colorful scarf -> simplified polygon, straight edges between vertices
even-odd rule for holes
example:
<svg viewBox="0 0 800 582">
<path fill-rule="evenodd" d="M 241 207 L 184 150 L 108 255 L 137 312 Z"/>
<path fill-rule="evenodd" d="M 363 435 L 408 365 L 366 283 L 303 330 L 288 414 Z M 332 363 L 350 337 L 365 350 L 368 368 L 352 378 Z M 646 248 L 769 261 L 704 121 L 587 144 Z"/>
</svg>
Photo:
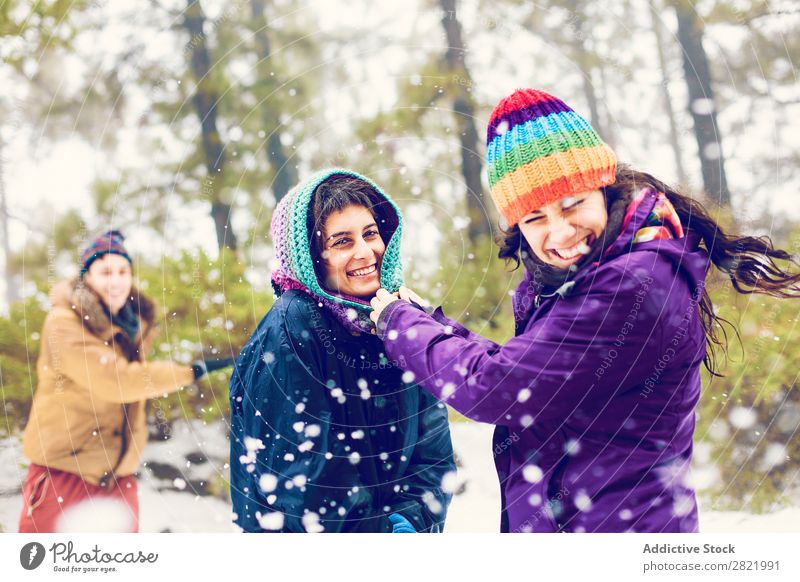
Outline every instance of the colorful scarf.
<svg viewBox="0 0 800 582">
<path fill-rule="evenodd" d="M 656 240 L 663 240 L 684 237 L 684 231 L 678 215 L 673 206 L 664 193 L 658 191 L 655 205 L 645 221 L 644 226 L 638 229 L 634 236 L 632 244 L 636 244 Z M 644 198 L 648 189 L 643 189 L 629 207 L 626 217 L 625 224 L 629 221 Z"/>
</svg>

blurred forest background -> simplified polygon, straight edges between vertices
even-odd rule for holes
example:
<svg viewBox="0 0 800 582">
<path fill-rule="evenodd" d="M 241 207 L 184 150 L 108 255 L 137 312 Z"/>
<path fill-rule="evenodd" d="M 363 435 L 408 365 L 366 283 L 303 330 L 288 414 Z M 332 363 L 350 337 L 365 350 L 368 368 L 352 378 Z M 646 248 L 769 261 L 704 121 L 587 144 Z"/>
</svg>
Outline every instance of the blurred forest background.
<svg viewBox="0 0 800 582">
<path fill-rule="evenodd" d="M 0 317 L 0 384 L 2 388 L 1 434 L 14 435 L 24 426 L 36 384 L 36 361 L 49 287 L 77 272 L 77 254 L 89 236 L 110 227 L 122 229 L 135 256 L 137 284 L 162 305 L 161 339 L 153 356 L 187 362 L 200 351 L 227 353 L 240 348 L 271 304 L 269 220 L 276 203 L 299 179 L 324 166 L 346 166 L 370 176 L 397 200 L 406 217 L 407 284 L 474 329 L 500 342 L 513 334 L 509 295 L 519 276 L 495 258 L 498 220 L 489 198 L 483 160 L 485 126 L 494 103 L 519 86 L 539 87 L 563 98 L 586 117 L 624 161 L 652 173 L 700 199 L 731 229 L 766 236 L 796 255 L 800 250 L 800 90 L 797 79 L 800 57 L 800 8 L 794 1 L 576 0 L 415 0 L 401 3 L 360 0 L 90 0 L 0 0 L 0 225 L 3 275 Z M 797 387 L 800 303 L 735 294 L 724 281 L 716 281 L 711 292 L 720 312 L 738 327 L 742 343 L 729 331 L 730 355 L 722 378 L 706 378 L 696 437 L 696 484 L 714 507 L 760 512 L 798 502 L 800 399 Z M 222 373 L 156 403 L 153 439 L 168 438 L 170 422 L 184 417 L 215 421 L 227 415 L 227 376 Z"/>
</svg>

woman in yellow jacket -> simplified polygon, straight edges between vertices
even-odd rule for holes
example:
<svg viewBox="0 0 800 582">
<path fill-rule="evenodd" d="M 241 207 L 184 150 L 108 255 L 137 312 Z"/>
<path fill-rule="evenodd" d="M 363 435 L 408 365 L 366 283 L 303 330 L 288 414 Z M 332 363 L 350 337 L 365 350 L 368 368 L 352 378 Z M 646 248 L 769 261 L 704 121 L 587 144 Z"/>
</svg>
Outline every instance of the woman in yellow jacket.
<svg viewBox="0 0 800 582">
<path fill-rule="evenodd" d="M 50 293 L 52 308 L 45 320 L 38 363 L 38 384 L 23 441 L 23 452 L 31 462 L 23 490 L 23 506 L 19 526 L 19 532 L 52 532 L 82 529 L 138 532 L 138 495 L 135 475 L 147 438 L 145 400 L 178 390 L 208 372 L 232 364 L 231 360 L 197 361 L 189 367 L 168 361 L 149 361 L 145 359 L 155 336 L 156 305 L 132 286 L 132 262 L 119 231 L 107 231 L 92 242 L 82 253 L 80 277 L 57 284 Z"/>
</svg>

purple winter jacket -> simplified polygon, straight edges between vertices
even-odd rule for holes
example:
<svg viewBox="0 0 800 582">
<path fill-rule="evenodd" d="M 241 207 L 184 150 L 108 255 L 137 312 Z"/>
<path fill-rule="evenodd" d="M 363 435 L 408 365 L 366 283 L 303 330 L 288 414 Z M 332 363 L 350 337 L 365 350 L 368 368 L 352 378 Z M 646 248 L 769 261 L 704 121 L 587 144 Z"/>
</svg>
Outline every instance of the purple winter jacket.
<svg viewBox="0 0 800 582">
<path fill-rule="evenodd" d="M 380 333 L 390 358 L 415 375 L 416 382 L 469 418 L 496 425 L 493 448 L 501 489 L 501 532 L 698 532 L 695 492 L 689 480 L 696 406 L 701 390 L 700 368 L 707 347 L 697 308 L 709 262 L 698 235 L 690 231 L 684 237 L 631 244 L 656 202 L 656 192 L 649 191 L 600 262 L 585 266 L 559 294 L 536 298 L 528 272 L 513 296 L 518 335 L 503 345 L 496 344 L 445 318 L 439 308 L 432 316 L 401 300 L 390 304 L 380 317 Z"/>
</svg>

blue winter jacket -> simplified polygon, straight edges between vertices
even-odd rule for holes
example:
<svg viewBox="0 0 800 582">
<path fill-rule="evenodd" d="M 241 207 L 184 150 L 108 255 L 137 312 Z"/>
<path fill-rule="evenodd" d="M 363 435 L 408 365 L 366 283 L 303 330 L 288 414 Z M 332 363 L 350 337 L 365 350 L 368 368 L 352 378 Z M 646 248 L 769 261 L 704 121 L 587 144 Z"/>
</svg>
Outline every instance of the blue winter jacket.
<svg viewBox="0 0 800 582">
<path fill-rule="evenodd" d="M 354 335 L 306 293 L 290 289 L 277 299 L 239 356 L 230 386 L 231 418 L 231 494 L 236 523 L 246 532 L 391 532 L 390 513 L 401 513 L 419 532 L 442 532 L 451 494 L 442 486 L 444 475 L 455 470 L 446 407 L 415 384 L 411 378 L 387 360 L 381 340 L 371 334 Z"/>
</svg>

